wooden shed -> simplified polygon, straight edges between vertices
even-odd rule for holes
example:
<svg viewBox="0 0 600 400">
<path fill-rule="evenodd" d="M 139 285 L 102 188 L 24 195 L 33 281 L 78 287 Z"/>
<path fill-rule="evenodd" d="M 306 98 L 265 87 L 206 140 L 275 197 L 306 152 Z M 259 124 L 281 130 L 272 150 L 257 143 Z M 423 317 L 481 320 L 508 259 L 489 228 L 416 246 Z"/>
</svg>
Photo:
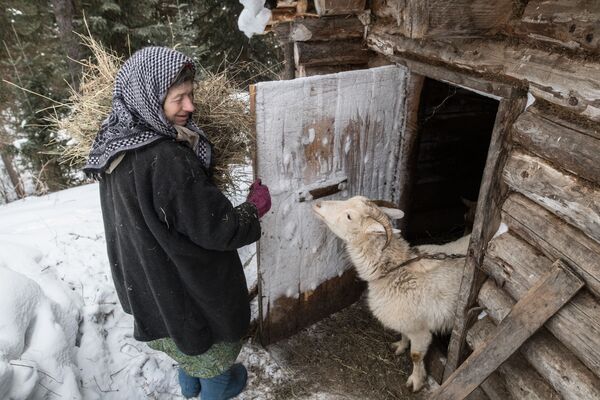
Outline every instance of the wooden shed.
<svg viewBox="0 0 600 400">
<path fill-rule="evenodd" d="M 257 120 L 257 173 L 271 181 L 274 209 L 264 220 L 266 234 L 259 244 L 260 332 L 265 342 L 276 341 L 357 300 L 363 289 L 343 255 L 343 247 L 310 215 L 310 201 L 319 198 L 345 198 L 357 194 L 394 201 L 409 215 L 401 228 L 411 243 L 440 243 L 464 234 L 465 199 L 478 200 L 453 331 L 447 348 L 438 349 L 445 357 L 432 357 L 427 371 L 441 384 L 433 399 L 463 399 L 472 392 L 491 399 L 600 399 L 600 2 L 593 0 L 316 0 L 312 1 L 278 1 L 270 26 L 285 49 L 287 80 L 257 84 L 252 90 L 252 104 Z"/>
</svg>

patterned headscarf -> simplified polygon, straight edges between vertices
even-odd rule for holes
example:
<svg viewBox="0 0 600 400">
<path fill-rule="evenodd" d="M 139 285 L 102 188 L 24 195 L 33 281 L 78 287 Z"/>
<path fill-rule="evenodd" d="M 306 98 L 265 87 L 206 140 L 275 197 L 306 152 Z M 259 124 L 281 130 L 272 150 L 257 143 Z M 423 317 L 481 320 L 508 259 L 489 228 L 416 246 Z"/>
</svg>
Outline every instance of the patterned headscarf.
<svg viewBox="0 0 600 400">
<path fill-rule="evenodd" d="M 147 47 L 136 52 L 125 62 L 117 74 L 113 96 L 112 112 L 103 122 L 92 146 L 87 163 L 83 169 L 86 173 L 98 176 L 105 171 L 113 159 L 121 153 L 148 145 L 166 137 L 177 138 L 177 132 L 172 123 L 166 119 L 163 108 L 163 104 L 169 88 L 183 68 L 190 68 L 195 72 L 193 61 L 182 53 L 165 47 Z M 199 134 L 200 139 L 193 149 L 205 167 L 209 169 L 211 158 L 211 145 L 200 128 L 195 125 L 190 119 L 185 127 Z"/>
</svg>

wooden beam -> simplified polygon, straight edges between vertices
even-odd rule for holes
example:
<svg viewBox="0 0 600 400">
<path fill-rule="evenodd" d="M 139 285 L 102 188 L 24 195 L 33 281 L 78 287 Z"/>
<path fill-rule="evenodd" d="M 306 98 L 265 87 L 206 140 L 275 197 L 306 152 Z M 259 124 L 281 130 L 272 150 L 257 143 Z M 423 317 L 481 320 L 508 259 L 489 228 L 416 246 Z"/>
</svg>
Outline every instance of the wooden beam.
<svg viewBox="0 0 600 400">
<path fill-rule="evenodd" d="M 509 231 L 494 239 L 490 244 L 482 267 L 494 280 L 501 287 L 514 299 L 519 300 L 547 270 L 550 260 L 533 247 Z M 574 296 L 570 303 L 565 306 L 546 322 L 545 327 L 589 368 L 595 375 L 600 376 L 600 302 L 585 288 Z M 483 301 L 489 309 L 490 302 L 481 299 L 484 294 L 483 286 L 479 296 L 479 303 Z M 501 320 L 504 316 L 489 310 L 494 320 Z M 511 303 L 503 308 L 510 310 Z"/>
<path fill-rule="evenodd" d="M 408 213 L 408 211 L 412 196 L 413 180 L 416 176 L 415 171 L 417 165 L 418 153 L 418 147 L 420 131 L 419 126 L 419 109 L 421 101 L 421 95 L 425 79 L 422 75 L 411 73 L 408 78 L 407 87 L 406 110 L 406 115 L 404 121 L 404 125 L 398 169 L 399 193 L 398 207 Z M 410 213 L 407 217 L 398 221 L 398 228 L 404 232 L 409 224 Z"/>
<path fill-rule="evenodd" d="M 480 268 L 487 244 L 497 230 L 500 223 L 500 211 L 501 205 L 508 189 L 501 178 L 502 171 L 508 154 L 508 134 L 514 121 L 524 108 L 526 101 L 522 98 L 515 99 L 504 99 L 500 101 L 481 184 L 470 245 L 465 265 L 456 312 L 456 316 L 448 351 L 448 359 L 444 375 L 445 380 L 455 370 L 465 357 L 465 345 L 466 333 L 473 321 L 474 316 L 470 311 L 476 303 L 477 294 L 481 285 L 485 279 L 485 275 Z"/>
<path fill-rule="evenodd" d="M 363 38 L 365 32 L 365 28 L 361 21 L 356 17 L 333 17 L 329 18 L 307 19 L 298 19 L 293 22 L 289 34 L 289 41 L 327 41 L 349 39 L 359 39 Z"/>
<path fill-rule="evenodd" d="M 497 0 L 492 2 L 485 0 L 448 0 L 438 1 L 408 0 L 373 0 L 371 9 L 376 17 L 391 20 L 388 27 L 394 32 L 413 39 L 432 38 L 478 37 L 486 35 L 492 35 L 499 31 L 509 20 L 512 14 L 513 4 L 511 0 Z"/>
<path fill-rule="evenodd" d="M 338 15 L 357 14 L 365 10 L 366 0 L 314 0 L 315 7 L 319 16 L 334 15 Z"/>
<path fill-rule="evenodd" d="M 295 42 L 294 49 L 294 57 L 296 66 L 301 65 L 306 67 L 342 64 L 366 64 L 369 60 L 369 51 L 360 40 L 351 40 L 349 41 L 315 42 Z"/>
<path fill-rule="evenodd" d="M 387 58 L 398 64 L 408 67 L 412 72 L 470 90 L 474 91 L 489 97 L 490 96 L 498 98 L 512 98 L 526 95 L 526 91 L 514 85 L 499 82 L 495 82 L 488 79 L 452 69 L 405 58 L 393 55 Z"/>
<path fill-rule="evenodd" d="M 563 258 L 573 267 L 586 283 L 588 290 L 600 299 L 600 265 L 598 261 L 600 256 L 600 244 L 588 237 L 580 231 L 520 194 L 511 194 L 502 206 L 503 214 L 503 220 L 510 229 L 551 259 Z"/>
<path fill-rule="evenodd" d="M 520 20 L 512 26 L 511 31 L 518 35 L 554 44 L 558 44 L 571 49 L 583 49 L 595 53 L 600 52 L 600 3 L 596 0 L 578 0 L 566 2 L 559 0 L 529 0 Z"/>
<path fill-rule="evenodd" d="M 565 169 L 593 182 L 600 183 L 600 139 L 593 136 L 592 130 L 583 128 L 579 130 L 569 128 L 557 122 L 529 112 L 525 112 L 519 117 L 514 126 L 513 140 L 530 151 L 544 158 Z"/>
<path fill-rule="evenodd" d="M 552 53 L 539 49 L 518 44 L 509 44 L 505 41 L 489 39 L 473 39 L 465 40 L 457 39 L 450 42 L 430 40 L 416 40 L 401 36 L 387 33 L 387 27 L 376 23 L 370 27 L 367 37 L 368 47 L 385 55 L 396 55 L 415 60 L 427 60 L 428 63 L 449 65 L 457 68 L 503 79 L 508 82 L 517 80 L 519 85 L 527 83 L 533 95 L 562 106 L 600 122 L 600 64 L 591 60 L 571 58 L 558 52 Z"/>
<path fill-rule="evenodd" d="M 456 370 L 430 398 L 432 400 L 461 400 L 477 387 L 496 369 L 505 361 L 549 318 L 565 304 L 584 286 L 584 282 L 561 261 L 557 260 L 550 271 L 517 302 L 508 316 L 504 318 L 495 331 L 492 338 L 482 346 L 477 348 L 465 362 Z"/>
<path fill-rule="evenodd" d="M 517 400 L 560 400 L 561 398 L 535 370 L 533 370 L 526 360 L 519 353 L 515 353 L 493 373 L 491 374 L 500 374 L 505 382 L 505 388 L 508 393 L 508 397 Z M 467 340 L 470 346 L 475 349 L 483 345 L 491 339 L 496 327 L 487 317 L 477 321 L 469 331 L 467 336 Z"/>
<path fill-rule="evenodd" d="M 596 376 L 562 344 L 543 327 L 521 346 L 520 352 L 542 377 L 548 381 L 554 390 L 565 400 L 577 400 L 582 399 L 600 400 L 600 379 Z M 510 313 L 515 301 L 492 282 L 488 280 L 481 289 L 479 299 L 481 304 L 489 310 L 489 316 L 497 323 Z"/>
</svg>

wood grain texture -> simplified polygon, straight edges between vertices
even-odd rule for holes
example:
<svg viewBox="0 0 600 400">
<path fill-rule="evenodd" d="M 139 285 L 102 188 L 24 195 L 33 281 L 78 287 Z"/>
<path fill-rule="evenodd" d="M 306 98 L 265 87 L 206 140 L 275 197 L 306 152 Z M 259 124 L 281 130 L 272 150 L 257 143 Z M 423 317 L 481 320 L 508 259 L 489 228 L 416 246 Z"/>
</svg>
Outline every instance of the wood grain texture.
<svg viewBox="0 0 600 400">
<path fill-rule="evenodd" d="M 558 44 L 570 49 L 582 49 L 594 53 L 600 52 L 600 3 L 596 0 L 575 0 L 571 1 L 555 0 L 530 0 L 520 20 L 512 25 L 510 31 L 518 35 L 554 44 Z"/>
<path fill-rule="evenodd" d="M 558 259 L 550 271 L 541 278 L 515 305 L 508 316 L 503 319 L 490 339 L 483 345 L 474 350 L 470 357 L 456 370 L 430 398 L 434 400 L 461 400 L 478 386 L 495 370 L 505 361 L 549 318 L 565 304 L 584 286 L 584 282 L 570 270 L 568 266 Z"/>
<path fill-rule="evenodd" d="M 588 289 L 596 298 L 600 298 L 600 263 L 598 262 L 600 253 L 600 244 L 566 222 L 520 194 L 515 193 L 510 195 L 502 206 L 503 214 L 502 219 L 510 229 L 535 247 L 550 259 L 562 258 L 568 262 L 586 283 Z"/>
<path fill-rule="evenodd" d="M 505 80 L 515 80 L 522 84 L 527 84 L 530 92 L 535 96 L 562 106 L 596 121 L 600 121 L 600 64 L 589 60 L 572 59 L 563 54 L 547 52 L 543 50 L 518 44 L 509 44 L 505 41 L 489 39 L 453 40 L 448 42 L 432 40 L 416 40 L 389 33 L 389 25 L 375 22 L 371 27 L 367 36 L 367 43 L 370 48 L 385 55 L 395 55 L 432 64 L 443 65 Z"/>
<path fill-rule="evenodd" d="M 528 362 L 519 353 L 515 353 L 494 372 L 491 374 L 499 374 L 505 383 L 505 389 L 509 398 L 521 400 L 559 400 L 561 398 L 536 371 L 532 369 Z M 496 328 L 495 324 L 486 317 L 477 321 L 469 331 L 467 336 L 467 340 L 470 346 L 475 349 L 485 344 L 492 336 Z"/>
<path fill-rule="evenodd" d="M 550 333 L 543 327 L 521 346 L 520 352 L 525 358 L 545 380 L 549 382 L 552 387 L 563 399 L 572 400 L 586 399 L 595 400 L 600 399 L 600 379 L 596 376 L 576 357 Z M 506 315 L 510 313 L 515 301 L 492 282 L 488 280 L 481 289 L 479 298 L 480 302 L 489 312 L 489 316 L 497 323 L 503 320 Z"/>
<path fill-rule="evenodd" d="M 536 154 L 549 160 L 554 164 L 584 178 L 600 184 L 600 139 L 591 135 L 590 130 L 582 130 L 571 129 L 554 121 L 532 113 L 526 112 L 521 115 L 514 125 L 514 141 Z"/>
<path fill-rule="evenodd" d="M 590 237 L 600 242 L 600 187 L 588 183 L 573 175 L 564 173 L 556 169 L 544 160 L 515 150 L 510 156 L 504 170 L 504 179 L 512 189 L 522 194 L 573 225 Z M 597 160 L 600 165 L 600 152 Z"/>
</svg>

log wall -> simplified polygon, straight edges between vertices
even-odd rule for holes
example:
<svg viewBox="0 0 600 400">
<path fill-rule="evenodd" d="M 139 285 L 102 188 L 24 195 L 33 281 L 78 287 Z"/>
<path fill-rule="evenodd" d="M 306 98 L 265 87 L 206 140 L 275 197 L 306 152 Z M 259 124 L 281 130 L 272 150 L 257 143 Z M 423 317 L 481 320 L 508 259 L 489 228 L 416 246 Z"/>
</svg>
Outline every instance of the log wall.
<svg viewBox="0 0 600 400">
<path fill-rule="evenodd" d="M 444 376 L 448 377 L 463 361 L 465 342 L 473 349 L 485 343 L 501 321 L 558 259 L 566 264 L 585 282 L 585 286 L 515 353 L 480 385 L 490 399 L 599 399 L 600 390 L 600 4 L 597 0 L 462 1 L 371 0 L 369 13 L 358 10 L 364 2 L 346 1 L 354 10 L 341 12 L 333 1 L 319 1 L 319 19 L 295 20 L 279 30 L 280 37 L 289 45 L 288 58 L 293 62 L 296 77 L 367 67 L 388 62 L 405 65 L 416 77 L 429 77 L 497 98 L 501 105 L 481 189 L 475 224 Z M 473 311 L 483 307 L 487 316 L 477 320 Z M 403 204 L 413 201 L 408 191 L 402 198 Z M 492 238 L 500 223 L 502 229 Z"/>
</svg>

